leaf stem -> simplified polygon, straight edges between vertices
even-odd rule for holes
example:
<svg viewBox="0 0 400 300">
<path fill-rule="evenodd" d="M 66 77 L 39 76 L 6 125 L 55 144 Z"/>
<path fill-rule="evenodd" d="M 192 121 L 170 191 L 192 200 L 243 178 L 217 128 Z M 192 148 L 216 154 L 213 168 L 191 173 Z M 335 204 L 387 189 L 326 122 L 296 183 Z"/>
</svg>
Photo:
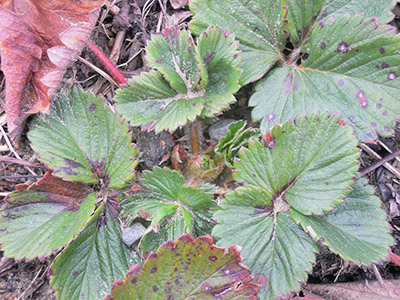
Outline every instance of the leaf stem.
<svg viewBox="0 0 400 300">
<path fill-rule="evenodd" d="M 96 45 L 89 40 L 88 41 L 87 39 L 86 44 L 97 58 L 99 61 L 106 69 L 115 80 L 122 86 L 126 86 L 127 82 L 125 77 L 111 61 Z"/>
<path fill-rule="evenodd" d="M 189 123 L 189 135 L 191 146 L 191 151 L 192 153 L 196 153 L 200 152 L 199 136 L 198 131 L 198 121 L 196 118 L 194 121 Z"/>
</svg>

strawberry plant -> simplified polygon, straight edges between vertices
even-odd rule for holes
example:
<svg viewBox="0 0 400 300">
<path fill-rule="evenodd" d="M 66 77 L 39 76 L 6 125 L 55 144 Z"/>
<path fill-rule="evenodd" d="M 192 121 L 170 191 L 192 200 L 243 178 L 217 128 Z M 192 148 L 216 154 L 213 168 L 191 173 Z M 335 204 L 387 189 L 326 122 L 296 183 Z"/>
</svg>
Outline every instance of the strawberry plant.
<svg viewBox="0 0 400 300">
<path fill-rule="evenodd" d="M 133 125 L 138 126 L 158 132 L 165 129 L 173 131 L 198 117 L 206 118 L 216 115 L 236 100 L 233 95 L 239 88 L 238 82 L 242 72 L 238 67 L 241 58 L 237 42 L 229 31 L 216 27 L 208 29 L 199 36 L 196 46 L 188 31 L 173 29 L 165 30 L 163 34 L 153 35 L 147 46 L 147 54 L 146 58 L 149 64 L 154 70 L 133 78 L 127 83 L 131 86 L 119 90 L 115 99 L 119 111 Z"/>
<path fill-rule="evenodd" d="M 364 1 L 340 1 L 336 0 L 316 1 L 291 1 L 281 2 L 265 0 L 259 1 L 238 1 L 196 0 L 189 3 L 194 15 L 190 28 L 195 34 L 199 34 L 210 25 L 217 25 L 230 30 L 240 42 L 240 48 L 243 52 L 241 67 L 244 71 L 241 83 L 245 84 L 267 75 L 256 84 L 256 91 L 252 96 L 248 104 L 254 108 L 252 114 L 253 119 L 259 121 L 261 132 L 265 134 L 277 123 L 281 123 L 300 114 L 317 109 L 321 111 L 339 112 L 342 118 L 355 126 L 356 134 L 363 140 L 373 140 L 379 135 L 388 136 L 400 110 L 398 68 L 400 64 L 400 37 L 392 27 L 383 24 L 389 21 L 395 1 L 382 1 L 371 3 Z"/>
<path fill-rule="evenodd" d="M 33 185 L 20 187 L 20 192 L 11 194 L 1 209 L 0 228 L 0 240 L 5 256 L 17 259 L 32 259 L 36 257 L 45 257 L 62 249 L 53 266 L 52 286 L 57 292 L 59 299 L 100 299 L 111 287 L 112 281 L 122 277 L 133 263 L 140 263 L 140 258 L 123 244 L 120 238 L 119 209 L 119 190 L 125 187 L 134 176 L 134 170 L 137 164 L 137 149 L 131 142 L 126 123 L 106 105 L 104 101 L 89 93 L 75 89 L 68 93 L 59 96 L 49 114 L 36 118 L 31 127 L 29 134 L 33 149 L 39 154 L 42 161 L 53 170 Z"/>
<path fill-rule="evenodd" d="M 299 290 L 311 269 L 320 245 L 325 245 L 345 259 L 367 266 L 385 260 L 393 240 L 378 198 L 373 195 L 373 190 L 358 173 L 358 141 L 372 140 L 379 135 L 388 136 L 400 109 L 398 77 L 400 61 L 400 38 L 387 23 L 393 18 L 390 12 L 396 2 L 385 0 L 373 4 L 352 0 L 258 1 L 192 0 L 189 5 L 194 14 L 189 31 L 170 28 L 152 36 L 146 47 L 146 59 L 150 70 L 128 80 L 128 86 L 118 89 L 115 96 L 116 108 L 126 121 L 100 98 L 78 89 L 60 92 L 49 113 L 35 118 L 31 123 L 28 137 L 35 152 L 50 171 L 34 184 L 18 186 L 18 192 L 9 195 L 0 210 L 0 243 L 5 256 L 21 260 L 57 254 L 52 270 L 51 284 L 60 299 L 241 299 L 280 300 Z M 146 130 L 174 132 L 179 127 L 190 127 L 193 154 L 187 157 L 186 169 L 180 173 L 179 160 L 187 153 L 177 144 L 177 159 L 171 163 L 176 170 L 157 167 L 143 172 L 143 177 L 132 187 L 138 155 L 126 122 Z M 260 121 L 260 128 L 247 128 L 243 121 L 232 124 L 217 145 L 200 154 L 196 122 L 218 115 L 236 101 L 234 96 L 240 86 L 257 81 L 250 99 L 253 120 Z M 121 229 L 138 221 L 147 227 L 137 246 L 127 247 L 121 240 Z M 212 185 L 225 166 L 233 171 L 233 183 L 224 182 L 220 187 Z M 191 32 L 199 36 L 194 42 Z M 142 266 L 141 255 L 146 259 Z M 213 235 L 216 245 L 208 235 Z"/>
</svg>

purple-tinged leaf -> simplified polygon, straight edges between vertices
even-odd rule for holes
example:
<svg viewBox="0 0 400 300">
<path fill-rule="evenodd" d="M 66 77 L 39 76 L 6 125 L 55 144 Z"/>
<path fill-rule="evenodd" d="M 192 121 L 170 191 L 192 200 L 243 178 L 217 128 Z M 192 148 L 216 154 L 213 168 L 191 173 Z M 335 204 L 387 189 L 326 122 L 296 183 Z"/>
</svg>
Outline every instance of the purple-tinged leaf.
<svg viewBox="0 0 400 300">
<path fill-rule="evenodd" d="M 48 173 L 36 183 L 28 187 L 24 185 L 19 193 L 12 193 L 7 197 L 6 202 L 1 209 L 0 228 L 0 241 L 6 257 L 12 257 L 16 259 L 21 259 L 25 258 L 32 259 L 36 257 L 47 256 L 60 249 L 71 241 L 74 237 L 81 229 L 89 218 L 95 207 L 94 203 L 96 199 L 95 195 L 85 185 L 64 181 Z"/>
<path fill-rule="evenodd" d="M 195 241 L 190 234 L 185 234 L 175 242 L 169 241 L 162 245 L 157 252 L 150 254 L 143 266 L 135 265 L 131 267 L 124 281 L 118 279 L 114 284 L 110 294 L 106 299 L 111 300 L 140 299 L 171 299 L 175 300 L 204 299 L 255 300 L 258 289 L 258 285 L 251 283 L 252 278 L 248 269 L 241 264 L 240 252 L 237 246 L 231 246 L 226 254 L 224 248 L 214 246 L 211 238 L 206 236 L 199 237 Z"/>
</svg>

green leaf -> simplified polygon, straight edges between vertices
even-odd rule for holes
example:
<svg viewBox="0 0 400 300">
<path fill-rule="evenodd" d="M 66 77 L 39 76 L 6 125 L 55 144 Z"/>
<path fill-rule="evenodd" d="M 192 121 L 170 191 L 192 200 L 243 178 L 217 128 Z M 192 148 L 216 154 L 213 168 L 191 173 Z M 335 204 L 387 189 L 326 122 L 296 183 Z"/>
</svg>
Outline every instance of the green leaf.
<svg viewBox="0 0 400 300">
<path fill-rule="evenodd" d="M 297 46 L 303 41 L 307 39 L 309 32 L 322 9 L 326 0 L 303 0 L 301 1 L 293 0 L 282 1 L 287 11 L 287 16 L 282 22 L 287 22 L 288 26 L 288 30 L 290 33 L 290 39 L 292 43 Z"/>
<path fill-rule="evenodd" d="M 258 131 L 254 128 L 249 128 L 245 129 L 247 123 L 243 121 L 239 121 L 230 125 L 226 134 L 219 142 L 215 149 L 216 152 L 220 153 L 224 156 L 226 165 L 231 168 L 233 167 L 233 162 L 235 157 L 237 157 L 240 149 L 247 146 L 250 138 L 254 138 L 259 137 Z"/>
<path fill-rule="evenodd" d="M 159 132 L 165 129 L 172 131 L 197 117 L 211 117 L 229 107 L 235 100 L 233 95 L 239 88 L 238 82 L 242 72 L 238 67 L 241 57 L 233 35 L 217 27 L 209 28 L 200 36 L 196 46 L 187 31 L 179 31 L 175 29 L 169 29 L 163 32 L 163 35 L 153 35 L 147 47 L 147 59 L 149 63 L 155 70 L 140 75 L 129 80 L 129 87 L 118 90 L 115 99 L 119 110 L 129 121 L 134 126 L 142 125 L 146 129 Z"/>
<path fill-rule="evenodd" d="M 96 212 L 82 232 L 78 236 L 57 258 L 52 268 L 54 275 L 51 280 L 51 285 L 53 289 L 57 290 L 57 297 L 62 300 L 89 299 L 103 299 L 111 288 L 112 284 L 115 280 L 124 276 L 132 263 L 139 263 L 140 261 L 123 243 L 120 237 L 121 233 L 118 220 L 114 220 L 113 216 L 104 207 L 99 207 Z"/>
<path fill-rule="evenodd" d="M 190 2 L 190 9 L 194 13 L 194 17 L 190 24 L 190 30 L 197 35 L 200 35 L 207 27 L 216 25 L 234 32 L 236 37 L 240 42 L 240 48 L 242 51 L 242 62 L 240 66 L 244 71 L 241 81 L 242 85 L 261 78 L 280 57 L 280 52 L 285 46 L 286 37 L 281 25 L 281 14 L 283 9 L 279 1 L 272 0 L 258 1 L 253 0 L 244 2 L 239 0 L 230 1 L 226 0 L 194 0 Z"/>
<path fill-rule="evenodd" d="M 89 218 L 95 206 L 96 196 L 92 193 L 84 185 L 64 181 L 47 173 L 44 177 L 24 191 L 10 194 L 0 211 L 0 243 L 5 256 L 14 258 L 18 260 L 25 258 L 30 259 L 47 256 L 60 249 L 71 241 L 74 237 L 81 229 Z"/>
<path fill-rule="evenodd" d="M 386 25 L 378 26 L 375 19 L 364 19 L 359 16 L 351 17 L 346 15 L 336 19 L 331 17 L 315 26 L 312 31 L 307 49 L 302 50 L 310 55 L 301 66 L 294 65 L 276 69 L 270 73 L 268 77 L 257 85 L 257 90 L 250 100 L 249 105 L 255 107 L 252 112 L 253 120 L 261 120 L 261 132 L 266 133 L 274 124 L 283 122 L 299 114 L 317 109 L 340 113 L 341 118 L 354 124 L 356 133 L 362 140 L 372 140 L 379 134 L 387 136 L 391 133 L 391 127 L 400 110 L 399 91 L 399 75 L 400 55 L 397 50 L 400 46 L 400 36 L 394 32 L 393 28 Z"/>
<path fill-rule="evenodd" d="M 343 197 L 350 191 L 349 187 L 353 182 L 353 177 L 358 170 L 357 161 L 359 154 L 357 148 L 358 142 L 350 126 L 341 126 L 335 116 L 331 116 L 326 113 L 314 113 L 307 116 L 301 115 L 294 122 L 287 122 L 280 126 L 275 126 L 270 133 L 275 142 L 274 148 L 269 149 L 256 140 L 250 141 L 248 149 L 242 149 L 240 153 L 240 161 L 234 163 L 236 170 L 234 174 L 235 180 L 263 189 L 274 199 L 282 198 L 291 206 L 305 214 L 318 214 L 332 209 L 338 204 L 343 203 Z"/>
<path fill-rule="evenodd" d="M 213 195 L 201 188 L 195 188 L 188 186 L 184 186 L 184 179 L 178 172 L 165 168 L 155 167 L 152 172 L 148 171 L 144 171 L 144 179 L 141 180 L 143 186 L 150 190 L 150 192 L 140 192 L 127 198 L 123 203 L 122 215 L 127 216 L 139 216 L 151 220 L 151 224 L 143 238 L 141 246 L 144 251 L 149 252 L 155 250 L 160 244 L 153 243 L 153 240 L 164 242 L 169 239 L 176 238 L 185 233 L 192 233 L 198 235 L 209 233 L 212 226 L 211 218 L 213 211 L 217 206 L 216 202 L 212 199 Z"/>
<path fill-rule="evenodd" d="M 145 299 L 159 300 L 166 299 L 182 300 L 187 299 L 204 299 L 255 300 L 258 289 L 257 285 L 250 283 L 251 278 L 249 270 L 240 263 L 241 259 L 237 247 L 231 246 L 226 254 L 225 249 L 213 246 L 211 237 L 201 237 L 194 240 L 189 233 L 180 237 L 176 243 L 169 241 L 160 247 L 157 253 L 152 253 L 145 262 L 143 268 L 139 264 L 131 267 L 124 281 L 119 280 L 114 283 L 111 295 L 107 296 L 106 300 Z"/>
<path fill-rule="evenodd" d="M 221 209 L 213 216 L 218 223 L 213 230 L 213 235 L 221 238 L 217 244 L 223 247 L 232 244 L 236 244 L 242 247 L 243 263 L 249 267 L 253 275 L 257 277 L 257 282 L 261 284 L 261 288 L 258 297 L 263 300 L 271 300 L 288 294 L 293 290 L 300 290 L 300 281 L 305 281 L 307 277 L 306 271 L 310 271 L 315 257 L 314 252 L 318 251 L 317 244 L 291 218 L 289 212 L 281 212 L 274 218 L 272 211 L 271 199 L 265 190 L 249 186 L 250 187 L 241 187 L 236 191 L 228 194 L 221 204 Z"/>
<path fill-rule="evenodd" d="M 389 230 L 389 225 L 386 220 L 386 213 L 380 208 L 380 199 L 373 195 L 373 190 L 372 186 L 368 185 L 366 180 L 362 178 L 357 181 L 353 186 L 353 190 L 347 197 L 345 202 L 332 212 L 319 216 L 305 216 L 292 209 L 292 216 L 313 238 L 318 240 L 329 247 L 334 252 L 340 254 L 343 258 L 367 265 L 387 259 L 389 247 L 393 244 L 393 239 Z"/>
<path fill-rule="evenodd" d="M 234 0 L 192 0 L 190 4 L 190 9 L 194 13 L 194 17 L 190 24 L 190 29 L 194 34 L 199 35 L 209 26 L 218 26 L 228 29 L 234 33 L 240 42 L 240 48 L 243 52 L 241 67 L 244 71 L 241 81 L 242 85 L 259 79 L 277 62 L 284 63 L 285 57 L 283 53 L 288 36 L 291 43 L 296 48 L 309 38 L 309 33 L 315 26 L 316 22 L 328 16 L 340 17 L 343 13 L 362 14 L 365 18 L 372 17 L 377 17 L 381 23 L 388 23 L 393 17 L 391 11 L 396 4 L 395 0 L 372 1 L 344 0 L 304 0 L 300 1 L 294 0 L 279 1 L 269 0 L 250 0 L 246 1 Z"/>
<path fill-rule="evenodd" d="M 376 17 L 379 21 L 382 24 L 390 22 L 393 18 L 392 10 L 396 4 L 396 0 L 389 0 L 373 1 L 345 0 L 327 0 L 322 12 L 320 16 L 322 18 L 333 16 L 339 17 L 345 13 L 357 14 L 362 13 L 364 18 L 371 17 Z"/>
<path fill-rule="evenodd" d="M 69 93 L 59 96 L 49 114 L 36 118 L 32 125 L 28 136 L 32 144 L 34 151 L 40 155 L 40 159 L 50 168 L 54 170 L 53 175 L 70 180 L 86 183 L 97 183 L 101 181 L 110 188 L 123 188 L 134 176 L 134 169 L 137 165 L 136 154 L 136 147 L 132 144 L 126 123 L 115 113 L 108 108 L 103 100 L 89 93 L 75 88 Z"/>
</svg>

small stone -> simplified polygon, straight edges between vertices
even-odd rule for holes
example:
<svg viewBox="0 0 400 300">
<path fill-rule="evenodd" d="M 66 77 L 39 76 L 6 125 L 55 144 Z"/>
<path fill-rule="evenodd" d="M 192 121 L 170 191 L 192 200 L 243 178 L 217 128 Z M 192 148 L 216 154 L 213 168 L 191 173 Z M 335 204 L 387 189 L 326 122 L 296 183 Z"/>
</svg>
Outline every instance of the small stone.
<svg viewBox="0 0 400 300">
<path fill-rule="evenodd" d="M 144 234 L 146 230 L 146 227 L 141 224 L 142 223 L 136 222 L 131 227 L 125 228 L 122 232 L 122 239 L 124 243 L 128 246 L 130 246 L 135 242 L 141 238 Z"/>
<path fill-rule="evenodd" d="M 209 128 L 209 134 L 210 138 L 217 142 L 226 135 L 229 126 L 233 123 L 237 122 L 237 120 L 231 119 L 224 119 L 222 120 L 217 122 L 211 126 Z"/>
</svg>

